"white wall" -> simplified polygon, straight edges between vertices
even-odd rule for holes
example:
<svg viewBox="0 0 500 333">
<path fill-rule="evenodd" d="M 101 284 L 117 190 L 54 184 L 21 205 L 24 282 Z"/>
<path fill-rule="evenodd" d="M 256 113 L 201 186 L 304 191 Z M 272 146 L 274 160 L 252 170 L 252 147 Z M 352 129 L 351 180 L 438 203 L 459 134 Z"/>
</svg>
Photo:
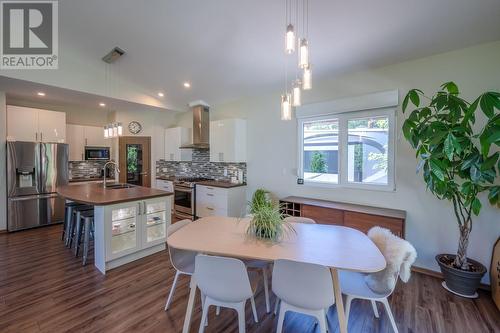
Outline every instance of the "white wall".
<svg viewBox="0 0 500 333">
<path fill-rule="evenodd" d="M 399 132 L 396 150 L 396 192 L 388 192 L 341 188 L 335 189 L 302 186 L 296 184 L 297 152 L 297 126 L 295 121 L 286 122 L 280 121 L 280 91 L 266 96 L 258 96 L 212 107 L 210 119 L 232 118 L 239 117 L 248 119 L 248 170 L 249 196 L 259 187 L 265 187 L 280 197 L 294 195 L 401 209 L 407 211 L 406 237 L 418 250 L 417 266 L 438 270 L 434 258 L 436 254 L 446 252 L 454 253 L 457 247 L 458 231 L 450 203 L 438 200 L 426 190 L 421 175 L 415 175 L 416 162 L 414 153 Z M 496 42 L 371 70 L 363 71 L 326 80 L 313 80 L 313 90 L 304 94 L 305 103 L 310 103 L 392 89 L 400 89 L 400 101 L 409 88 L 420 88 L 429 93 L 436 91 L 441 83 L 452 80 L 458 84 L 466 99 L 472 99 L 485 90 L 500 90 L 500 42 Z M 493 243 L 500 234 L 500 210 L 492 207 L 483 199 L 484 208 L 479 218 L 475 218 L 468 256 L 477 259 L 489 268 Z M 189 112 L 177 116 L 176 123 L 187 126 L 191 123 Z M 404 119 L 398 110 L 398 130 Z M 486 284 L 490 278 L 486 276 L 483 280 Z M 315 74 L 322 70 L 317 68 Z"/>
<path fill-rule="evenodd" d="M 6 125 L 6 97 L 4 92 L 0 92 L 0 175 L 5 177 L 6 173 L 6 138 L 7 134 Z M 7 194 L 6 183 L 5 178 L 2 179 L 4 180 L 0 182 L 0 230 L 7 230 L 7 217 L 6 212 Z"/>
</svg>

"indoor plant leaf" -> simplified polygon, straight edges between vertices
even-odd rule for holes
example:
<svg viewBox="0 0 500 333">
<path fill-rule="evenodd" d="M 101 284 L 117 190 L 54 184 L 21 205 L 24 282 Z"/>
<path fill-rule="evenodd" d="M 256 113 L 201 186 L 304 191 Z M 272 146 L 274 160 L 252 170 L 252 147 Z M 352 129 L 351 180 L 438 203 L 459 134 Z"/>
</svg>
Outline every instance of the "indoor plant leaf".
<svg viewBox="0 0 500 333">
<path fill-rule="evenodd" d="M 478 216 L 482 206 L 480 200 L 478 198 L 474 198 L 471 205 L 474 215 Z"/>
<path fill-rule="evenodd" d="M 457 86 L 454 82 L 450 81 L 443 84 L 441 86 L 442 89 L 446 89 L 450 94 L 458 95 L 459 94 L 459 90 Z"/>
</svg>

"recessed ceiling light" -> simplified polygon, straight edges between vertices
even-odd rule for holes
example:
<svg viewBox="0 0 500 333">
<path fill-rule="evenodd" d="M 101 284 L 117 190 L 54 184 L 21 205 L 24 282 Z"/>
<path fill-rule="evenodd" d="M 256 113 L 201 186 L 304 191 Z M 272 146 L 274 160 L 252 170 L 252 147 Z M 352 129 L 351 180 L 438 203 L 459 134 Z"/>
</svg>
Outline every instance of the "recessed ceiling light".
<svg viewBox="0 0 500 333">
<path fill-rule="evenodd" d="M 192 85 L 188 82 L 184 82 L 183 85 L 185 88 L 190 88 L 191 86 Z"/>
<path fill-rule="evenodd" d="M 43 92 L 37 92 L 37 95 L 40 96 L 44 96 L 47 95 Z"/>
<path fill-rule="evenodd" d="M 102 102 L 98 104 L 100 105 L 98 106 L 105 107 L 106 105 L 106 104 Z"/>
<path fill-rule="evenodd" d="M 164 93 L 162 92 L 158 92 L 158 96 L 160 97 L 164 97 Z"/>
</svg>

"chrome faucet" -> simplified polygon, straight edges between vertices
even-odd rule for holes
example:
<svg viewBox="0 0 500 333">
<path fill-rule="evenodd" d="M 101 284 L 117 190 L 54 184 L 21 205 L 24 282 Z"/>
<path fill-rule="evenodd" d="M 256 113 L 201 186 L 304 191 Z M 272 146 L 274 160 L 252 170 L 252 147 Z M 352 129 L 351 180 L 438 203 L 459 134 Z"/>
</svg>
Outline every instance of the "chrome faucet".
<svg viewBox="0 0 500 333">
<path fill-rule="evenodd" d="M 103 168 L 104 176 L 103 184 L 103 188 L 105 188 L 107 187 L 106 176 L 106 170 L 109 164 L 114 165 L 115 169 L 119 174 L 120 172 L 120 171 L 116 162 L 112 161 L 108 161 L 104 166 Z"/>
</svg>

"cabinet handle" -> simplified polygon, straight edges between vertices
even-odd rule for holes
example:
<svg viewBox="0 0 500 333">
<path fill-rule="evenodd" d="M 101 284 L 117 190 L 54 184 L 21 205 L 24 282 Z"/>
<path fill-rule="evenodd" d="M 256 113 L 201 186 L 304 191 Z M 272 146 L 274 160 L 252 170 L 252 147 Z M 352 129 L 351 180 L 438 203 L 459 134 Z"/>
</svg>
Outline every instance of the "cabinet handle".
<svg viewBox="0 0 500 333">
<path fill-rule="evenodd" d="M 207 192 L 207 196 L 212 196 L 213 197 L 215 195 L 208 193 Z"/>
<path fill-rule="evenodd" d="M 38 141 L 38 132 L 34 133 L 36 134 L 36 138 L 35 141 Z"/>
<path fill-rule="evenodd" d="M 211 187 L 206 187 L 206 189 L 213 190 L 215 188 Z"/>
<path fill-rule="evenodd" d="M 141 215 L 141 202 L 138 202 L 138 215 Z"/>
<path fill-rule="evenodd" d="M 143 202 L 143 214 L 146 215 L 147 213 L 147 207 L 146 202 Z"/>
<path fill-rule="evenodd" d="M 214 209 L 210 207 L 205 207 L 208 209 L 206 210 L 210 210 L 213 211 Z"/>
</svg>

